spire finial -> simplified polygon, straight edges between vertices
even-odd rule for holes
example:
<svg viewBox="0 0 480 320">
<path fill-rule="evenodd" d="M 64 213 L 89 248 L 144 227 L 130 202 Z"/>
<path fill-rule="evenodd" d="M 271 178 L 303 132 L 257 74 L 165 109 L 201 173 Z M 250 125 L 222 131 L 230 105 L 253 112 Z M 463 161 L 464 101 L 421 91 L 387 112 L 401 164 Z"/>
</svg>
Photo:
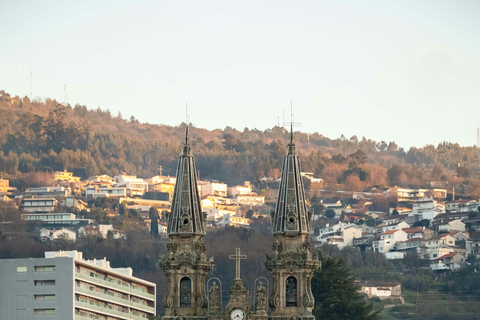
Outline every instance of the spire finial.
<svg viewBox="0 0 480 320">
<path fill-rule="evenodd" d="M 291 124 L 290 137 L 290 144 L 293 145 L 293 121 L 294 123 L 293 114 L 293 103 L 291 100 L 291 119 L 290 126 Z"/>
<path fill-rule="evenodd" d="M 185 141 L 185 146 L 189 145 L 188 144 L 188 138 L 189 128 L 189 124 L 188 107 L 188 103 L 186 103 L 186 119 L 185 124 L 186 128 Z"/>
</svg>

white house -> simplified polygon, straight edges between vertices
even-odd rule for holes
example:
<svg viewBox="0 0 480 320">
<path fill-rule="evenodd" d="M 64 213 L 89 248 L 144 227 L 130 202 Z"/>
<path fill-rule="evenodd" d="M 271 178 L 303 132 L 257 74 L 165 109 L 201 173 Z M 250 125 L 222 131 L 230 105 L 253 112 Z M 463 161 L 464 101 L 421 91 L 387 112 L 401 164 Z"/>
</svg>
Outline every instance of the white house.
<svg viewBox="0 0 480 320">
<path fill-rule="evenodd" d="M 228 194 L 230 197 L 234 197 L 239 194 L 243 195 L 252 193 L 252 190 L 249 182 L 247 180 L 244 185 L 238 185 L 230 187 L 228 187 Z"/>
<path fill-rule="evenodd" d="M 214 182 L 210 182 L 205 184 L 199 185 L 201 193 L 201 196 L 211 195 L 225 197 L 227 196 L 227 185 L 223 183 Z"/>
<path fill-rule="evenodd" d="M 437 258 L 430 262 L 430 268 L 435 271 L 451 270 L 455 270 L 460 268 L 465 262 L 465 258 L 461 255 L 460 254 L 455 252 L 451 252 L 443 255 Z"/>
<path fill-rule="evenodd" d="M 407 233 L 401 230 L 391 230 L 385 232 L 381 234 L 380 239 L 381 240 L 377 240 L 372 243 L 373 250 L 382 253 L 386 253 L 390 251 L 394 248 L 396 243 L 400 241 L 406 241 L 407 239 Z"/>
<path fill-rule="evenodd" d="M 248 228 L 249 226 L 249 219 L 234 215 L 226 214 L 225 213 L 218 221 L 219 227 L 224 228 L 228 226 L 237 227 L 241 227 Z"/>
<path fill-rule="evenodd" d="M 404 221 L 402 221 L 396 224 L 392 224 L 386 225 L 382 227 L 382 233 L 387 232 L 385 231 L 399 230 L 403 229 L 408 228 L 411 226 Z"/>
<path fill-rule="evenodd" d="M 420 199 L 413 202 L 412 212 L 408 213 L 409 217 L 416 217 L 418 221 L 425 219 L 432 221 L 438 214 L 446 212 L 444 206 L 439 206 L 435 200 L 425 197 Z"/>
</svg>

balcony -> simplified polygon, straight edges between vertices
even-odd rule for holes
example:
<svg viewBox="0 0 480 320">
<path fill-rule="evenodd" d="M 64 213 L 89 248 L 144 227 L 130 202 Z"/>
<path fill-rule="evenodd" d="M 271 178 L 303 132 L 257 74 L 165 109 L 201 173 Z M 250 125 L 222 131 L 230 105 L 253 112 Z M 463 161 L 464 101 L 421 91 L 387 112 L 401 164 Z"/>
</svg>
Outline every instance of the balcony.
<svg viewBox="0 0 480 320">
<path fill-rule="evenodd" d="M 93 303 L 78 301 L 76 299 L 75 303 L 75 307 L 86 309 L 96 313 L 100 313 L 112 316 L 116 316 L 121 318 L 124 319 L 129 320 L 131 319 L 131 315 L 127 312 L 123 312 L 99 305 L 97 305 Z"/>
<path fill-rule="evenodd" d="M 85 288 L 79 287 L 75 287 L 76 292 L 94 297 L 103 300 L 108 300 L 112 302 L 120 304 L 124 306 L 131 307 L 135 309 L 141 310 L 148 313 L 155 314 L 155 310 L 154 307 L 149 306 L 145 304 L 139 302 L 135 302 L 115 296 L 110 295 L 104 293 L 100 291 L 96 291 Z"/>
<path fill-rule="evenodd" d="M 139 288 L 133 288 L 128 284 L 124 285 L 117 282 L 109 281 L 103 279 L 99 277 L 91 276 L 90 274 L 75 272 L 76 277 L 87 281 L 93 283 L 108 287 L 114 288 L 119 291 L 132 294 L 136 296 L 142 297 L 155 302 L 155 296 Z"/>
</svg>

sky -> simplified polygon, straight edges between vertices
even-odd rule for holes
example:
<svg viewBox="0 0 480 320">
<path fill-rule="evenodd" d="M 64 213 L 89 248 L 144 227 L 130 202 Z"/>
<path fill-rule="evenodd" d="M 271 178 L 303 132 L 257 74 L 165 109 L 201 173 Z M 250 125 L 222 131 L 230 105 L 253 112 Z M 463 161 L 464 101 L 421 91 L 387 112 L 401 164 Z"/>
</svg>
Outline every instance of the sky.
<svg viewBox="0 0 480 320">
<path fill-rule="evenodd" d="M 3 0 L 0 24 L 0 89 L 14 95 L 56 99 L 60 102 L 66 102 L 65 83 L 69 103 L 85 105 L 90 109 L 100 108 L 127 119 L 132 115 L 141 122 L 174 125 L 184 122 L 187 102 L 189 119 L 197 127 L 211 129 L 231 127 L 241 130 L 245 128 L 264 130 L 290 120 L 290 107 L 292 103 L 295 122 L 300 124 L 295 130 L 312 133 L 317 132 L 331 138 L 358 136 L 378 141 L 394 141 L 405 149 L 448 141 L 470 146 L 477 144 L 477 129 L 480 125 L 480 2 L 476 0 L 329 1 L 323 0 L 201 1 L 166 0 L 162 1 L 88 0 L 79 1 L 61 0 Z"/>
</svg>

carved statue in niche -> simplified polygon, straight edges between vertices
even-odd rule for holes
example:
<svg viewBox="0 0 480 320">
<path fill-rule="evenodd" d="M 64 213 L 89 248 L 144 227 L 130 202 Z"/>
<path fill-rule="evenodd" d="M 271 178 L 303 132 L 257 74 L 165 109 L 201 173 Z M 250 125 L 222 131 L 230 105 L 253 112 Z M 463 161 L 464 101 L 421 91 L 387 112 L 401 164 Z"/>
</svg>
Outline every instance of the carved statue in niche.
<svg viewBox="0 0 480 320">
<path fill-rule="evenodd" d="M 181 279 L 180 284 L 180 306 L 183 307 L 190 307 L 191 305 L 191 280 L 186 277 Z"/>
<path fill-rule="evenodd" d="M 286 306 L 297 306 L 297 279 L 292 276 L 287 278 L 286 283 Z"/>
<path fill-rule="evenodd" d="M 257 286 L 256 300 L 257 310 L 258 311 L 265 311 L 266 307 L 266 289 L 262 282 L 260 280 Z"/>
<path fill-rule="evenodd" d="M 211 310 L 219 310 L 220 296 L 220 289 L 216 282 L 213 282 L 213 283 L 209 290 L 210 296 L 210 306 Z"/>
</svg>

